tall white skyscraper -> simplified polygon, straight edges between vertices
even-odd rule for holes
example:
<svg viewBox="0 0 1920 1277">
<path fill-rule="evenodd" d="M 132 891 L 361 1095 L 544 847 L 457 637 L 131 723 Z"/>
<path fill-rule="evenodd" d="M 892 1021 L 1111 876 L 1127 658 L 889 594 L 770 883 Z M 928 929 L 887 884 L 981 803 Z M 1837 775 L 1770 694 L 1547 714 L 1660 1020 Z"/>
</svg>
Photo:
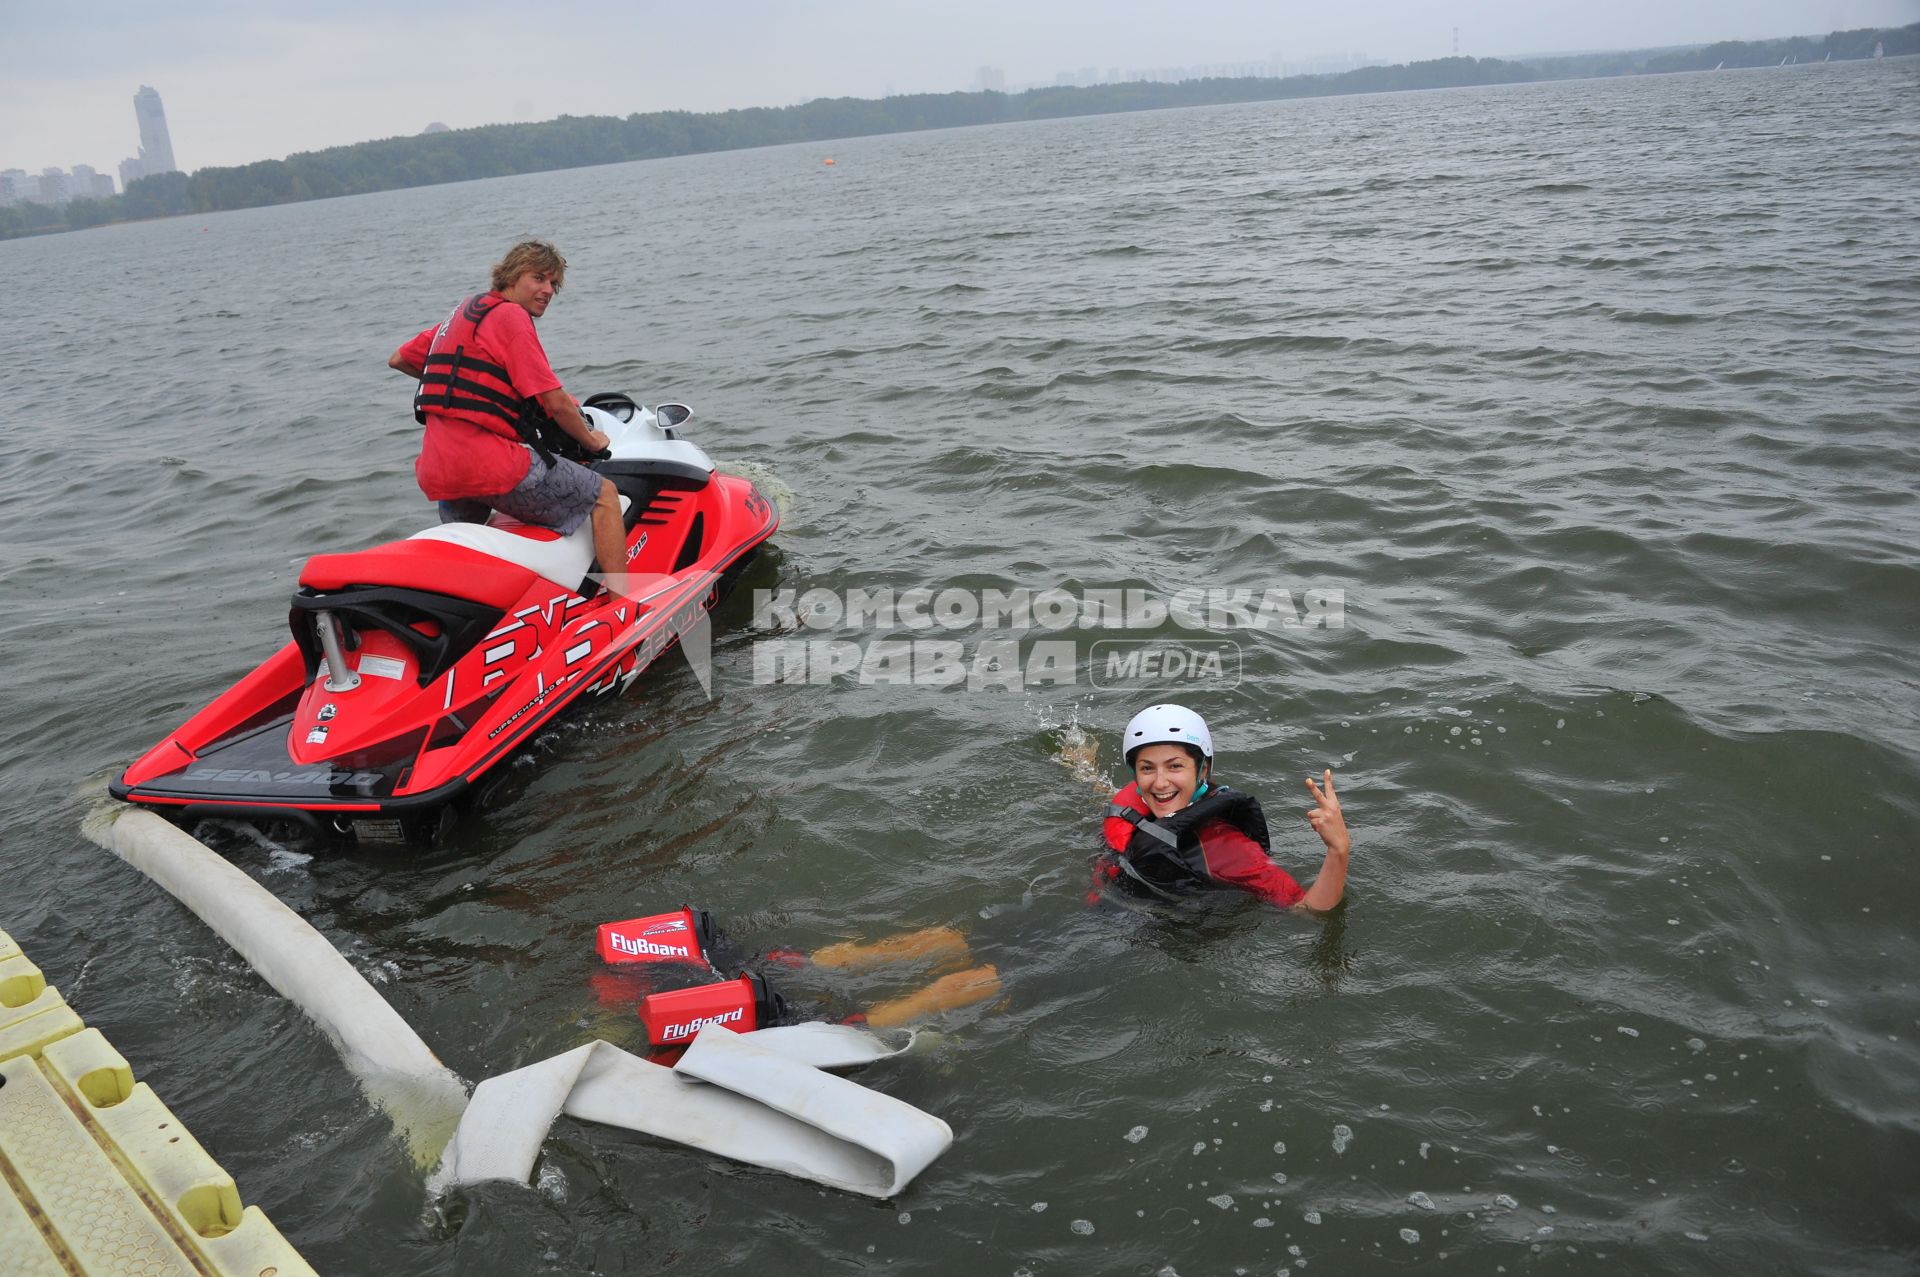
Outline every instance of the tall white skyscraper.
<svg viewBox="0 0 1920 1277">
<path fill-rule="evenodd" d="M 139 177 L 178 171 L 160 97 L 155 89 L 143 85 L 133 98 L 140 135 L 139 156 L 122 162 L 120 168 L 123 185 Z"/>
</svg>

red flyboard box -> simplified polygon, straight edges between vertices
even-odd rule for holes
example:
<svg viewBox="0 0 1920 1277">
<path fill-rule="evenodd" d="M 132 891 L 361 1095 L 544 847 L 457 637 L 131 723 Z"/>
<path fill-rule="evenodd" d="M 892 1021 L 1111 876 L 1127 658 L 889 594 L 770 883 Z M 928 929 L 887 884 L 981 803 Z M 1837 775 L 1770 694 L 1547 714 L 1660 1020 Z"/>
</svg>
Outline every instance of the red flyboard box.
<svg viewBox="0 0 1920 1277">
<path fill-rule="evenodd" d="M 785 1013 L 785 1001 L 758 976 L 749 974 L 736 979 L 690 988 L 651 994 L 642 1001 L 638 1012 L 651 1044 L 657 1047 L 685 1046 L 701 1028 L 717 1024 L 737 1032 L 750 1032 L 778 1021 Z"/>
<path fill-rule="evenodd" d="M 597 950 L 602 961 L 611 964 L 672 962 L 710 965 L 708 954 L 713 937 L 713 922 L 705 911 L 683 906 L 680 910 L 619 922 L 601 924 L 598 929 Z"/>
</svg>

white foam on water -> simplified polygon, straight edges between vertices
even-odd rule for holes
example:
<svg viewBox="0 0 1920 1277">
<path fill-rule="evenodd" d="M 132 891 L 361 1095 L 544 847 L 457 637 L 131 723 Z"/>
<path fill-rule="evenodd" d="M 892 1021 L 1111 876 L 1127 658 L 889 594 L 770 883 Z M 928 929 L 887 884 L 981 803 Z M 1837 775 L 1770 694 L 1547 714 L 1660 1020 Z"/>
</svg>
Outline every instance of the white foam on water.
<svg viewBox="0 0 1920 1277">
<path fill-rule="evenodd" d="M 1416 1191 L 1408 1195 L 1407 1201 L 1411 1204 L 1420 1209 L 1431 1211 L 1437 1209 L 1429 1195 L 1422 1191 Z"/>
<path fill-rule="evenodd" d="M 1343 1154 L 1351 1143 L 1353 1136 L 1351 1128 L 1344 1124 L 1338 1124 L 1333 1128 L 1332 1139 L 1332 1149 L 1337 1154 Z"/>
<path fill-rule="evenodd" d="M 1144 1125 L 1136 1125 L 1127 1132 L 1123 1138 L 1128 1142 L 1137 1144 L 1146 1138 L 1150 1129 Z"/>
<path fill-rule="evenodd" d="M 1420 1235 L 1416 1230 L 1409 1228 L 1403 1228 L 1399 1230 L 1399 1235 L 1402 1240 L 1410 1244 L 1417 1244 L 1420 1240 Z"/>
<path fill-rule="evenodd" d="M 1084 1219 L 1076 1219 L 1070 1223 L 1070 1230 L 1077 1235 L 1090 1235 L 1094 1233 L 1095 1227 L 1091 1221 Z"/>
<path fill-rule="evenodd" d="M 1207 1198 L 1209 1203 L 1222 1210 L 1226 1210 L 1233 1207 L 1235 1200 L 1232 1195 L 1223 1193 Z"/>
</svg>

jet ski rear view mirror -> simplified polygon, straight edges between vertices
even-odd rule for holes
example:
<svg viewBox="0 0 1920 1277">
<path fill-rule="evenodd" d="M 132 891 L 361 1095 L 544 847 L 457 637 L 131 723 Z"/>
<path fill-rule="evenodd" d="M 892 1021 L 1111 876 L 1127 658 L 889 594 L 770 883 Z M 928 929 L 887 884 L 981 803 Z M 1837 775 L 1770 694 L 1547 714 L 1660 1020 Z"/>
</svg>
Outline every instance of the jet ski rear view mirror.
<svg viewBox="0 0 1920 1277">
<path fill-rule="evenodd" d="M 665 403 L 657 406 L 654 411 L 657 424 L 670 439 L 675 437 L 674 431 L 691 419 L 693 412 L 689 406 L 681 403 Z"/>
</svg>

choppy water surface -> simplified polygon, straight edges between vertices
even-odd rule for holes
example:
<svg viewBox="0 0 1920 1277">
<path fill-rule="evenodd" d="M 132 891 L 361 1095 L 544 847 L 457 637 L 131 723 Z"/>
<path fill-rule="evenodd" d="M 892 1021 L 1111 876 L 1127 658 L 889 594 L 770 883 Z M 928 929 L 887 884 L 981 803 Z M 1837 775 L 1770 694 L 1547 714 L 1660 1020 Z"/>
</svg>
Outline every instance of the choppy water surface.
<svg viewBox="0 0 1920 1277">
<path fill-rule="evenodd" d="M 809 1273 L 1908 1272 L 1920 1257 L 1920 1011 L 1915 1011 L 1920 584 L 1914 421 L 1920 397 L 1920 62 L 1898 62 L 1244 106 L 886 138 L 507 179 L 0 245 L 18 292 L 4 337 L 6 661 L 0 919 L 324 1272 Z M 77 833 L 95 785 L 278 644 L 298 560 L 412 531 L 431 517 L 410 478 L 416 431 L 386 353 L 471 287 L 511 235 L 556 236 L 573 268 L 542 333 L 570 387 L 693 401 L 700 440 L 725 464 L 792 491 L 785 526 L 749 589 L 1341 589 L 1345 626 L 1256 632 L 950 631 L 920 637 L 1073 641 L 1073 681 L 1024 688 L 753 684 L 757 623 L 745 593 L 722 613 L 713 701 L 678 662 L 547 736 L 490 805 L 433 854 L 339 853 L 203 831 L 334 940 L 462 1075 L 477 1079 L 638 1025 L 593 987 L 592 925 L 695 900 L 756 949 L 958 924 L 1006 981 L 1005 1000 L 947 1018 L 922 1052 L 863 1079 L 949 1120 L 958 1142 L 899 1202 L 875 1204 L 563 1120 L 531 1189 L 491 1186 L 426 1219 L 418 1175 L 321 1038 L 186 913 Z M 1160 689 L 1091 686 L 1091 643 L 1112 637 L 1237 641 L 1245 679 L 1234 689 L 1167 686 L 1211 717 L 1227 777 L 1266 796 L 1285 861 L 1306 877 L 1317 863 L 1299 776 L 1335 766 L 1357 836 L 1348 908 L 1319 922 L 1214 902 L 1170 920 L 1086 910 L 1080 895 L 1118 725 Z M 857 1003 L 912 984 L 874 976 L 797 990 Z M 845 626 L 800 636 L 863 643 L 882 635 Z"/>
</svg>

